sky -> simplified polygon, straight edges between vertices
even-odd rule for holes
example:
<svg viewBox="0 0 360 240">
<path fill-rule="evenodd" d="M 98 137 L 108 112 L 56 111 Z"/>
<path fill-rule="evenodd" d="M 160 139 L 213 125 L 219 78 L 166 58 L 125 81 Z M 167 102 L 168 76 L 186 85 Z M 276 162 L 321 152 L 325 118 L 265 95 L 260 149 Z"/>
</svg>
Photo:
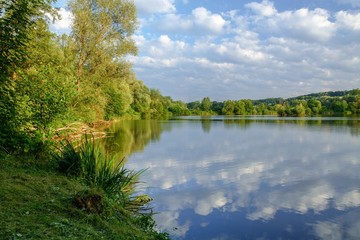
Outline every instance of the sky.
<svg viewBox="0 0 360 240">
<path fill-rule="evenodd" d="M 223 101 L 229 99 L 260 99 L 272 97 L 288 98 L 311 93 L 327 91 L 346 90 L 360 87 L 360 0 L 260 0 L 134 0 L 138 13 L 139 27 L 133 37 L 138 47 L 138 55 L 129 57 L 138 78 L 151 88 L 159 89 L 163 95 L 187 102 L 194 101 L 207 97 L 214 101 Z M 51 28 L 56 33 L 70 32 L 72 15 L 66 10 L 67 0 L 60 0 L 54 5 L 61 8 L 60 13 L 63 17 L 61 21 L 56 22 Z"/>
</svg>

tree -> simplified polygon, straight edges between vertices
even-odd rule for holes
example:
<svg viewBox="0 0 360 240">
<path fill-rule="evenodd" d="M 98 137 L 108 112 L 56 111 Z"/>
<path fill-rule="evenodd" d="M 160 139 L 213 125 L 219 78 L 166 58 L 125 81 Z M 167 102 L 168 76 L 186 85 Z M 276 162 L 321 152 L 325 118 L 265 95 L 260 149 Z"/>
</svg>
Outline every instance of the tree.
<svg viewBox="0 0 360 240">
<path fill-rule="evenodd" d="M 65 56 L 62 48 L 55 35 L 49 31 L 48 25 L 46 21 L 39 19 L 35 25 L 30 37 L 32 40 L 27 45 L 28 58 L 23 68 L 19 73 L 17 82 L 19 86 L 17 92 L 23 96 L 28 96 L 29 100 L 28 107 L 31 107 L 31 111 L 33 115 L 30 121 L 35 129 L 45 129 L 60 116 L 63 118 L 68 111 L 69 106 L 75 94 L 74 78 L 66 67 L 67 67 Z"/>
<path fill-rule="evenodd" d="M 296 116 L 301 117 L 305 116 L 306 112 L 306 110 L 304 106 L 303 107 L 302 103 L 298 103 L 295 107 L 295 112 Z"/>
<path fill-rule="evenodd" d="M 246 108 L 245 102 L 243 100 L 239 100 L 235 102 L 234 107 L 234 114 L 239 115 L 245 115 L 246 113 L 245 106 Z"/>
<path fill-rule="evenodd" d="M 164 116 L 165 114 L 166 116 L 166 106 L 164 106 L 163 96 L 161 94 L 159 90 L 151 89 L 150 92 L 151 101 L 150 108 L 151 118 L 159 118 Z"/>
<path fill-rule="evenodd" d="M 227 115 L 233 115 L 234 113 L 235 106 L 235 102 L 231 100 L 226 100 L 224 103 L 224 105 L 222 109 L 222 114 Z"/>
<path fill-rule="evenodd" d="M 137 80 L 132 69 L 132 65 L 124 58 L 129 54 L 134 55 L 138 52 L 134 41 L 131 37 L 137 27 L 136 9 L 132 0 L 70 0 L 69 7 L 74 16 L 73 26 L 71 35 L 75 43 L 76 60 L 75 69 L 77 81 L 76 82 L 78 95 L 73 104 L 77 108 L 78 115 L 90 122 L 106 118 L 110 118 L 117 117 L 132 111 L 132 106 L 142 111 L 149 108 L 149 97 L 134 96 L 133 90 L 138 87 L 132 87 Z M 146 100 L 147 104 L 142 107 L 139 104 L 139 99 Z M 133 105 L 131 104 L 136 100 L 138 102 Z"/>
<path fill-rule="evenodd" d="M 245 110 L 247 114 L 252 114 L 253 112 L 253 101 L 249 99 L 245 100 L 242 101 L 245 103 Z"/>
<path fill-rule="evenodd" d="M 215 101 L 213 102 L 212 103 L 211 110 L 219 114 L 221 114 L 221 113 L 223 106 L 223 102 L 219 102 Z"/>
<path fill-rule="evenodd" d="M 276 104 L 274 108 L 276 112 L 278 115 L 279 116 L 284 117 L 286 116 L 285 107 L 281 104 Z"/>
<path fill-rule="evenodd" d="M 135 81 L 129 86 L 131 86 L 133 101 L 131 105 L 132 109 L 137 112 L 139 113 L 142 118 L 148 118 L 151 100 L 150 95 L 150 90 L 140 81 Z"/>
<path fill-rule="evenodd" d="M 42 28 L 38 23 L 44 21 L 45 13 L 51 12 L 50 0 L 0 0 L 0 97 L 0 120 L 2 123 L 0 130 L 0 146 L 8 151 L 13 151 L 17 150 L 24 151 L 34 149 L 38 143 L 43 133 L 38 129 L 40 125 L 47 124 L 50 120 L 46 114 L 40 115 L 36 113 L 35 109 L 36 104 L 32 98 L 36 91 L 29 90 L 29 87 L 40 86 L 32 81 L 33 80 L 27 72 L 30 68 L 29 58 L 32 53 L 30 43 L 38 40 L 34 34 L 38 27 Z M 52 102 L 51 98 L 46 98 L 48 103 Z"/>
<path fill-rule="evenodd" d="M 316 116 L 318 114 L 321 113 L 322 109 L 322 105 L 320 101 L 315 99 L 309 99 L 308 101 L 308 105 L 309 107 Z"/>
<path fill-rule="evenodd" d="M 347 101 L 338 99 L 334 101 L 332 107 L 335 113 L 345 113 L 348 107 Z"/>
<path fill-rule="evenodd" d="M 132 93 L 129 87 L 129 85 L 124 82 L 120 83 L 122 84 L 117 84 L 112 86 L 110 85 L 107 87 L 105 89 L 107 93 L 107 103 L 105 109 L 105 117 L 106 119 L 110 119 L 114 117 L 120 116 L 128 111 L 133 100 L 132 97 Z"/>
<path fill-rule="evenodd" d="M 30 39 L 29 36 L 32 27 L 39 17 L 44 17 L 45 12 L 49 12 L 51 8 L 50 6 L 51 0 L 0 0 L 0 78 L 0 82 L 4 82 L 9 76 L 15 72 L 15 69 L 21 65 L 27 57 L 26 46 Z"/>
<path fill-rule="evenodd" d="M 169 106 L 169 110 L 173 115 L 178 116 L 183 116 L 191 114 L 186 105 L 186 104 L 181 101 L 174 101 L 176 102 L 172 102 L 170 108 Z"/>
<path fill-rule="evenodd" d="M 209 97 L 206 97 L 202 99 L 201 104 L 201 109 L 204 111 L 209 111 L 211 108 L 212 103 L 211 102 Z"/>
<path fill-rule="evenodd" d="M 360 93 L 359 96 L 357 96 L 354 103 L 353 102 L 353 106 L 354 108 L 353 113 L 360 113 Z"/>
<path fill-rule="evenodd" d="M 201 103 L 199 101 L 195 101 L 193 102 L 187 103 L 187 107 L 192 110 L 199 110 L 201 107 Z"/>
<path fill-rule="evenodd" d="M 137 50 L 134 41 L 131 37 L 137 27 L 136 10 L 133 1 L 127 0 L 72 0 L 69 5 L 74 17 L 72 34 L 77 44 L 77 81 L 78 91 L 80 91 L 81 85 L 85 74 L 93 74 L 100 71 L 106 74 L 107 67 L 115 67 L 111 63 L 116 63 L 122 59 L 126 54 L 136 54 Z"/>
</svg>

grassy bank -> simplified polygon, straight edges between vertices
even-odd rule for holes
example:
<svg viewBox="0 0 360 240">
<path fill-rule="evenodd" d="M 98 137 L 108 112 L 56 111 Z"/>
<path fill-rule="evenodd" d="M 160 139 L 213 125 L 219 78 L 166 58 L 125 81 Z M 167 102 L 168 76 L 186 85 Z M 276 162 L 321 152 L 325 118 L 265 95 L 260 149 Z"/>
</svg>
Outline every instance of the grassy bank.
<svg viewBox="0 0 360 240">
<path fill-rule="evenodd" d="M 153 229 L 154 223 L 150 216 L 129 213 L 120 209 L 114 209 L 114 205 L 101 190 L 89 188 L 76 178 L 66 176 L 58 172 L 53 160 L 47 157 L 27 156 L 17 156 L 1 155 L 0 160 L 0 239 L 167 239 L 167 235 L 159 233 Z M 76 203 L 79 193 L 85 195 L 94 191 L 102 200 L 102 211 L 90 211 L 84 208 L 80 208 Z"/>
</svg>

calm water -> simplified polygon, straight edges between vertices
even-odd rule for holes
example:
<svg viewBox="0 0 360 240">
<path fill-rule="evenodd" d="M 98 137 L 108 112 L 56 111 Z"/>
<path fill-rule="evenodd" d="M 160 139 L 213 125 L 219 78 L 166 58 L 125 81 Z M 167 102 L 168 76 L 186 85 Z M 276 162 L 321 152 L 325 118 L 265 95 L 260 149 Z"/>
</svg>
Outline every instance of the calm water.
<svg viewBox="0 0 360 240">
<path fill-rule="evenodd" d="M 152 205 L 155 211 L 160 213 L 155 216 L 159 228 L 170 233 L 173 239 L 343 239 L 360 239 L 360 118 L 324 118 L 228 117 L 201 118 L 192 117 L 166 121 L 126 121 L 118 123 L 111 128 L 115 138 L 107 142 L 108 147 L 129 156 L 127 167 L 131 169 L 148 169 L 140 179 L 146 183 L 141 190 L 154 198 Z"/>
</svg>

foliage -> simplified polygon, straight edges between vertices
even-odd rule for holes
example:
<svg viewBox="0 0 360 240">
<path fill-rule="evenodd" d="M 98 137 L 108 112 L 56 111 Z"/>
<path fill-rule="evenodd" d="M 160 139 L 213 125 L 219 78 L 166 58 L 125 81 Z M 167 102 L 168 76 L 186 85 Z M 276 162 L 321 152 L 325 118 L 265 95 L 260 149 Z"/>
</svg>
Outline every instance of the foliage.
<svg viewBox="0 0 360 240">
<path fill-rule="evenodd" d="M 85 135 L 84 139 L 77 148 L 68 140 L 62 143 L 62 147 L 57 154 L 53 154 L 53 158 L 58 162 L 60 171 L 67 174 L 76 176 L 83 180 L 84 183 L 92 187 L 100 187 L 110 197 L 119 201 L 118 203 L 125 207 L 131 200 L 131 194 L 133 194 L 135 185 L 137 184 L 139 175 L 144 171 L 135 172 L 124 168 L 124 159 L 119 159 L 114 155 L 106 155 L 92 137 Z"/>
<path fill-rule="evenodd" d="M 4 82 L 7 78 L 13 74 L 17 67 L 25 61 L 27 56 L 26 45 L 30 41 L 29 32 L 36 21 L 36 20 L 46 12 L 50 11 L 50 6 L 51 0 L 0 0 L 0 50 L 1 48 L 0 57 L 0 83 Z"/>
<path fill-rule="evenodd" d="M 200 102 L 198 101 L 187 103 L 187 114 L 198 115 L 214 114 L 231 115 L 276 115 L 284 117 L 287 116 L 299 116 L 297 117 L 320 115 L 353 115 L 360 114 L 360 89 L 352 89 L 354 90 L 333 92 L 315 93 L 290 99 L 274 98 L 255 100 L 244 99 L 238 100 L 227 100 L 223 102 L 211 102 L 210 109 L 204 112 L 203 104 L 209 99 L 205 98 Z"/>
<path fill-rule="evenodd" d="M 129 85 L 123 82 L 118 84 L 114 84 L 113 86 L 109 86 L 106 88 L 107 98 L 107 104 L 105 108 L 105 114 L 106 112 L 105 119 L 108 119 L 107 120 L 115 117 L 120 116 L 127 112 L 130 108 L 130 104 L 133 102 L 132 95 Z"/>
<path fill-rule="evenodd" d="M 201 109 L 204 111 L 209 111 L 211 108 L 212 103 L 211 102 L 209 97 L 205 97 L 201 102 Z"/>
<path fill-rule="evenodd" d="M 74 20 L 71 34 L 74 42 L 74 50 L 76 53 L 75 66 L 76 70 L 77 88 L 79 96 L 75 101 L 80 110 L 79 113 L 84 119 L 83 110 L 87 109 L 91 113 L 95 113 L 92 118 L 85 119 L 90 122 L 105 119 L 109 119 L 123 115 L 128 111 L 133 99 L 129 84 L 133 77 L 131 66 L 122 58 L 129 54 L 135 55 L 137 51 L 134 41 L 131 37 L 137 26 L 135 3 L 125 0 L 98 0 L 94 1 L 84 0 L 74 0 L 70 2 L 69 7 L 74 16 Z M 98 104 L 94 104 L 90 99 L 102 99 Z"/>
<path fill-rule="evenodd" d="M 44 14 L 50 10 L 50 1 L 34 0 L 28 1 L 20 0 L 18 1 L 1 1 L 0 4 L 1 13 L 0 18 L 0 43 L 1 49 L 0 66 L 0 121 L 4 124 L 0 130 L 0 146 L 10 152 L 35 150 L 44 144 L 48 131 L 43 131 L 44 127 L 56 117 L 56 114 L 59 109 L 55 108 L 53 103 L 59 100 L 52 95 L 43 96 L 41 99 L 37 94 L 45 91 L 38 85 L 47 85 L 42 83 L 43 78 L 36 82 L 32 81 L 36 71 L 42 72 L 38 75 L 44 76 L 48 74 L 39 69 L 35 69 L 30 73 L 30 66 L 29 62 L 33 62 L 35 54 L 31 46 L 44 39 L 42 33 L 46 33 L 47 29 L 42 27 Z M 48 83 L 52 80 L 46 76 Z M 53 47 L 46 51 L 53 50 Z M 46 109 L 51 111 L 46 113 Z M 45 59 L 44 62 L 48 63 Z"/>
</svg>

